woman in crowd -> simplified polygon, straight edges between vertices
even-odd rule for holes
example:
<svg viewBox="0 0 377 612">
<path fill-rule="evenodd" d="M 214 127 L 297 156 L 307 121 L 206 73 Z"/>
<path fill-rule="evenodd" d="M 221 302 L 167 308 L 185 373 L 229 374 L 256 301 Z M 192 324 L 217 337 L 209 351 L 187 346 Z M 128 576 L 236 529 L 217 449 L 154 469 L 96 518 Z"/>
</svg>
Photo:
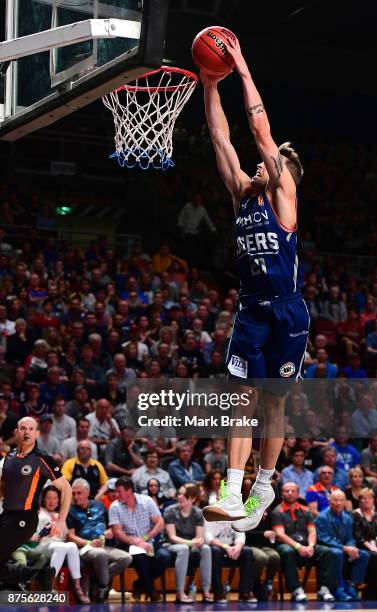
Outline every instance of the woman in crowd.
<svg viewBox="0 0 377 612">
<path fill-rule="evenodd" d="M 363 594 L 365 598 L 374 600 L 377 599 L 377 582 L 376 578 L 377 574 L 377 514 L 375 504 L 375 495 L 372 489 L 366 488 L 362 488 L 359 494 L 359 507 L 353 513 L 353 530 L 357 545 L 360 548 L 368 551 L 370 555 L 369 564 L 365 581 L 367 585 Z"/>
<path fill-rule="evenodd" d="M 207 504 L 205 505 L 209 505 L 217 502 L 219 497 L 221 481 L 223 477 L 222 472 L 218 470 L 214 470 L 208 473 L 207 473 L 204 479 L 203 484 L 204 489 L 206 494 Z"/>
<path fill-rule="evenodd" d="M 176 573 L 176 601 L 182 603 L 193 603 L 192 599 L 185 594 L 184 586 L 190 559 L 195 565 L 199 559 L 204 603 L 213 603 L 213 598 L 210 592 L 212 566 L 211 547 L 204 543 L 204 522 L 202 512 L 195 504 L 197 496 L 197 486 L 193 484 L 186 484 L 178 490 L 178 503 L 170 506 L 164 511 L 164 517 L 168 542 L 167 547 L 169 551 L 176 555 L 175 565 Z"/>
<path fill-rule="evenodd" d="M 19 417 L 22 418 L 28 416 L 35 418 L 38 421 L 42 414 L 46 414 L 50 411 L 48 405 L 40 400 L 40 390 L 38 384 L 34 383 L 29 385 L 27 393 L 27 397 L 26 401 L 20 406 L 19 411 Z"/>
<path fill-rule="evenodd" d="M 359 501 L 360 493 L 363 489 L 363 481 L 364 477 L 362 469 L 358 467 L 356 467 L 349 470 L 349 478 L 350 484 L 345 488 L 346 502 L 346 510 L 350 512 L 359 508 Z"/>
<path fill-rule="evenodd" d="M 67 559 L 67 563 L 73 583 L 75 594 L 80 604 L 89 604 L 90 600 L 86 594 L 82 590 L 80 582 L 81 577 L 80 564 L 80 555 L 76 544 L 72 542 L 66 542 L 67 528 L 66 526 L 60 539 L 50 537 L 49 535 L 51 528 L 56 521 L 58 516 L 60 501 L 60 491 L 52 485 L 43 488 L 41 499 L 41 509 L 39 513 L 39 520 L 37 529 L 37 533 L 33 536 L 34 541 L 38 541 L 38 545 L 35 550 L 41 553 L 47 553 L 51 555 L 50 564 L 55 570 L 55 576 L 57 576 L 63 564 L 65 559 Z"/>
</svg>

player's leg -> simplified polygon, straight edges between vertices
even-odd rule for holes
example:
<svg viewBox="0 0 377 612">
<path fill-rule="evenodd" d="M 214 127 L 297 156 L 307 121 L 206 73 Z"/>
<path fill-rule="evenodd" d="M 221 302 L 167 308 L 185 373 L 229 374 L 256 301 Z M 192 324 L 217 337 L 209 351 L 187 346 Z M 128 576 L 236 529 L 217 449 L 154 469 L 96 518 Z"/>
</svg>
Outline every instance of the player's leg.
<svg viewBox="0 0 377 612">
<path fill-rule="evenodd" d="M 232 410 L 232 418 L 238 418 L 243 416 L 252 417 L 257 403 L 257 390 L 245 385 L 246 379 L 265 378 L 265 360 L 262 348 L 268 339 L 268 325 L 256 315 L 254 308 L 249 308 L 237 313 L 227 356 L 227 366 L 231 378 L 237 385 L 237 394 L 247 393 L 250 399 L 247 406 L 234 406 Z M 227 483 L 223 482 L 219 501 L 214 504 L 203 509 L 204 515 L 207 521 L 226 520 L 237 520 L 247 515 L 242 500 L 241 490 L 244 474 L 244 467 L 250 455 L 252 446 L 252 429 L 247 430 L 243 427 L 235 426 L 230 428 L 228 442 L 228 458 Z"/>
</svg>

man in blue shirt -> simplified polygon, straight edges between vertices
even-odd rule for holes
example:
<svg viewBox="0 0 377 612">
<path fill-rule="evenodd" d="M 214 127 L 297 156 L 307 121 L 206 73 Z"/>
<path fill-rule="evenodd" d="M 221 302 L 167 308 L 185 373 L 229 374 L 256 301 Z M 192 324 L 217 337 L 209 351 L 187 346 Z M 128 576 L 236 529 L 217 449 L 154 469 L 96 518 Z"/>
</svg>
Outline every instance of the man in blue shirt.
<svg viewBox="0 0 377 612">
<path fill-rule="evenodd" d="M 336 431 L 335 440 L 330 444 L 337 450 L 336 463 L 336 467 L 348 473 L 350 469 L 354 468 L 360 464 L 360 454 L 355 447 L 348 443 L 349 437 L 347 434 L 347 430 L 343 427 L 338 427 Z"/>
<path fill-rule="evenodd" d="M 289 453 L 289 457 L 292 462 L 292 464 L 283 469 L 281 473 L 281 484 L 283 485 L 288 482 L 293 482 L 299 487 L 299 497 L 305 500 L 306 491 L 313 483 L 313 473 L 304 467 L 305 455 L 304 450 L 297 446 L 294 446 Z"/>
<path fill-rule="evenodd" d="M 366 370 L 360 367 L 361 363 L 361 358 L 357 353 L 353 353 L 350 358 L 349 364 L 343 368 L 343 372 L 347 378 L 356 379 L 366 379 L 367 375 Z"/>
<path fill-rule="evenodd" d="M 326 348 L 319 348 L 316 353 L 317 363 L 310 365 L 307 369 L 305 377 L 308 378 L 316 378 L 316 372 L 318 365 L 323 364 L 326 368 L 326 378 L 336 378 L 338 372 L 338 368 L 335 364 L 328 362 L 328 354 Z"/>
<path fill-rule="evenodd" d="M 327 446 L 323 448 L 321 455 L 322 455 L 322 466 L 328 466 L 332 468 L 334 472 L 332 484 L 340 489 L 344 490 L 347 485 L 349 484 L 349 480 L 347 472 L 341 468 L 337 466 L 337 450 L 332 446 Z M 319 478 L 319 467 L 314 474 L 314 482 L 317 482 Z"/>
<path fill-rule="evenodd" d="M 345 512 L 346 497 L 343 491 L 338 490 L 332 492 L 330 496 L 330 507 L 320 513 L 316 521 L 316 525 L 319 543 L 331 547 L 333 558 L 334 570 L 338 587 L 334 594 L 336 599 L 340 601 L 348 601 L 361 599 L 360 598 L 354 584 L 360 584 L 364 582 L 366 572 L 369 560 L 369 553 L 365 550 L 356 548 L 356 542 L 353 536 L 353 521 L 351 516 Z M 343 570 L 345 562 L 351 565 L 351 581 L 345 581 L 343 578 Z"/>
<path fill-rule="evenodd" d="M 168 467 L 168 471 L 175 486 L 178 490 L 183 485 L 187 483 L 194 483 L 202 481 L 204 478 L 204 473 L 200 464 L 192 461 L 192 448 L 187 441 L 180 441 L 176 446 L 178 458 L 171 462 Z"/>
</svg>

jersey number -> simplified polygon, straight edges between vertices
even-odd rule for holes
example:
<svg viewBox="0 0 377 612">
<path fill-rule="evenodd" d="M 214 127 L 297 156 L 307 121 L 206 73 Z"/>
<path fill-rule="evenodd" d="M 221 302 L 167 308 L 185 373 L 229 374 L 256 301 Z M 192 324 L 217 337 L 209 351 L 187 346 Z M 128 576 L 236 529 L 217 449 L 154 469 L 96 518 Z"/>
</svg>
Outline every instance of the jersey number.
<svg viewBox="0 0 377 612">
<path fill-rule="evenodd" d="M 254 276 L 263 273 L 267 274 L 267 272 L 266 263 L 264 258 L 256 258 L 251 265 L 251 274 Z"/>
</svg>

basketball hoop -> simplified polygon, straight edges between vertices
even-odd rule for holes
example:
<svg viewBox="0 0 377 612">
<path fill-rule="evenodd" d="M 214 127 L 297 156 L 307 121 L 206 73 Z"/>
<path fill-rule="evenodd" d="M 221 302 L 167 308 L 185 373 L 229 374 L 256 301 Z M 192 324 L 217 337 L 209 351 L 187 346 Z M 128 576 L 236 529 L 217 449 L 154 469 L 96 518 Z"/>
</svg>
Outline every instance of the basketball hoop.
<svg viewBox="0 0 377 612">
<path fill-rule="evenodd" d="M 138 166 L 142 169 L 152 168 L 166 170 L 174 165 L 172 158 L 173 146 L 172 141 L 174 126 L 178 116 L 194 90 L 198 80 L 198 76 L 187 70 L 171 67 L 163 66 L 159 69 L 154 70 L 143 75 L 131 83 L 123 86 L 103 97 L 103 104 L 112 111 L 115 128 L 115 151 L 110 157 L 117 158 L 120 166 L 130 168 Z"/>
</svg>

